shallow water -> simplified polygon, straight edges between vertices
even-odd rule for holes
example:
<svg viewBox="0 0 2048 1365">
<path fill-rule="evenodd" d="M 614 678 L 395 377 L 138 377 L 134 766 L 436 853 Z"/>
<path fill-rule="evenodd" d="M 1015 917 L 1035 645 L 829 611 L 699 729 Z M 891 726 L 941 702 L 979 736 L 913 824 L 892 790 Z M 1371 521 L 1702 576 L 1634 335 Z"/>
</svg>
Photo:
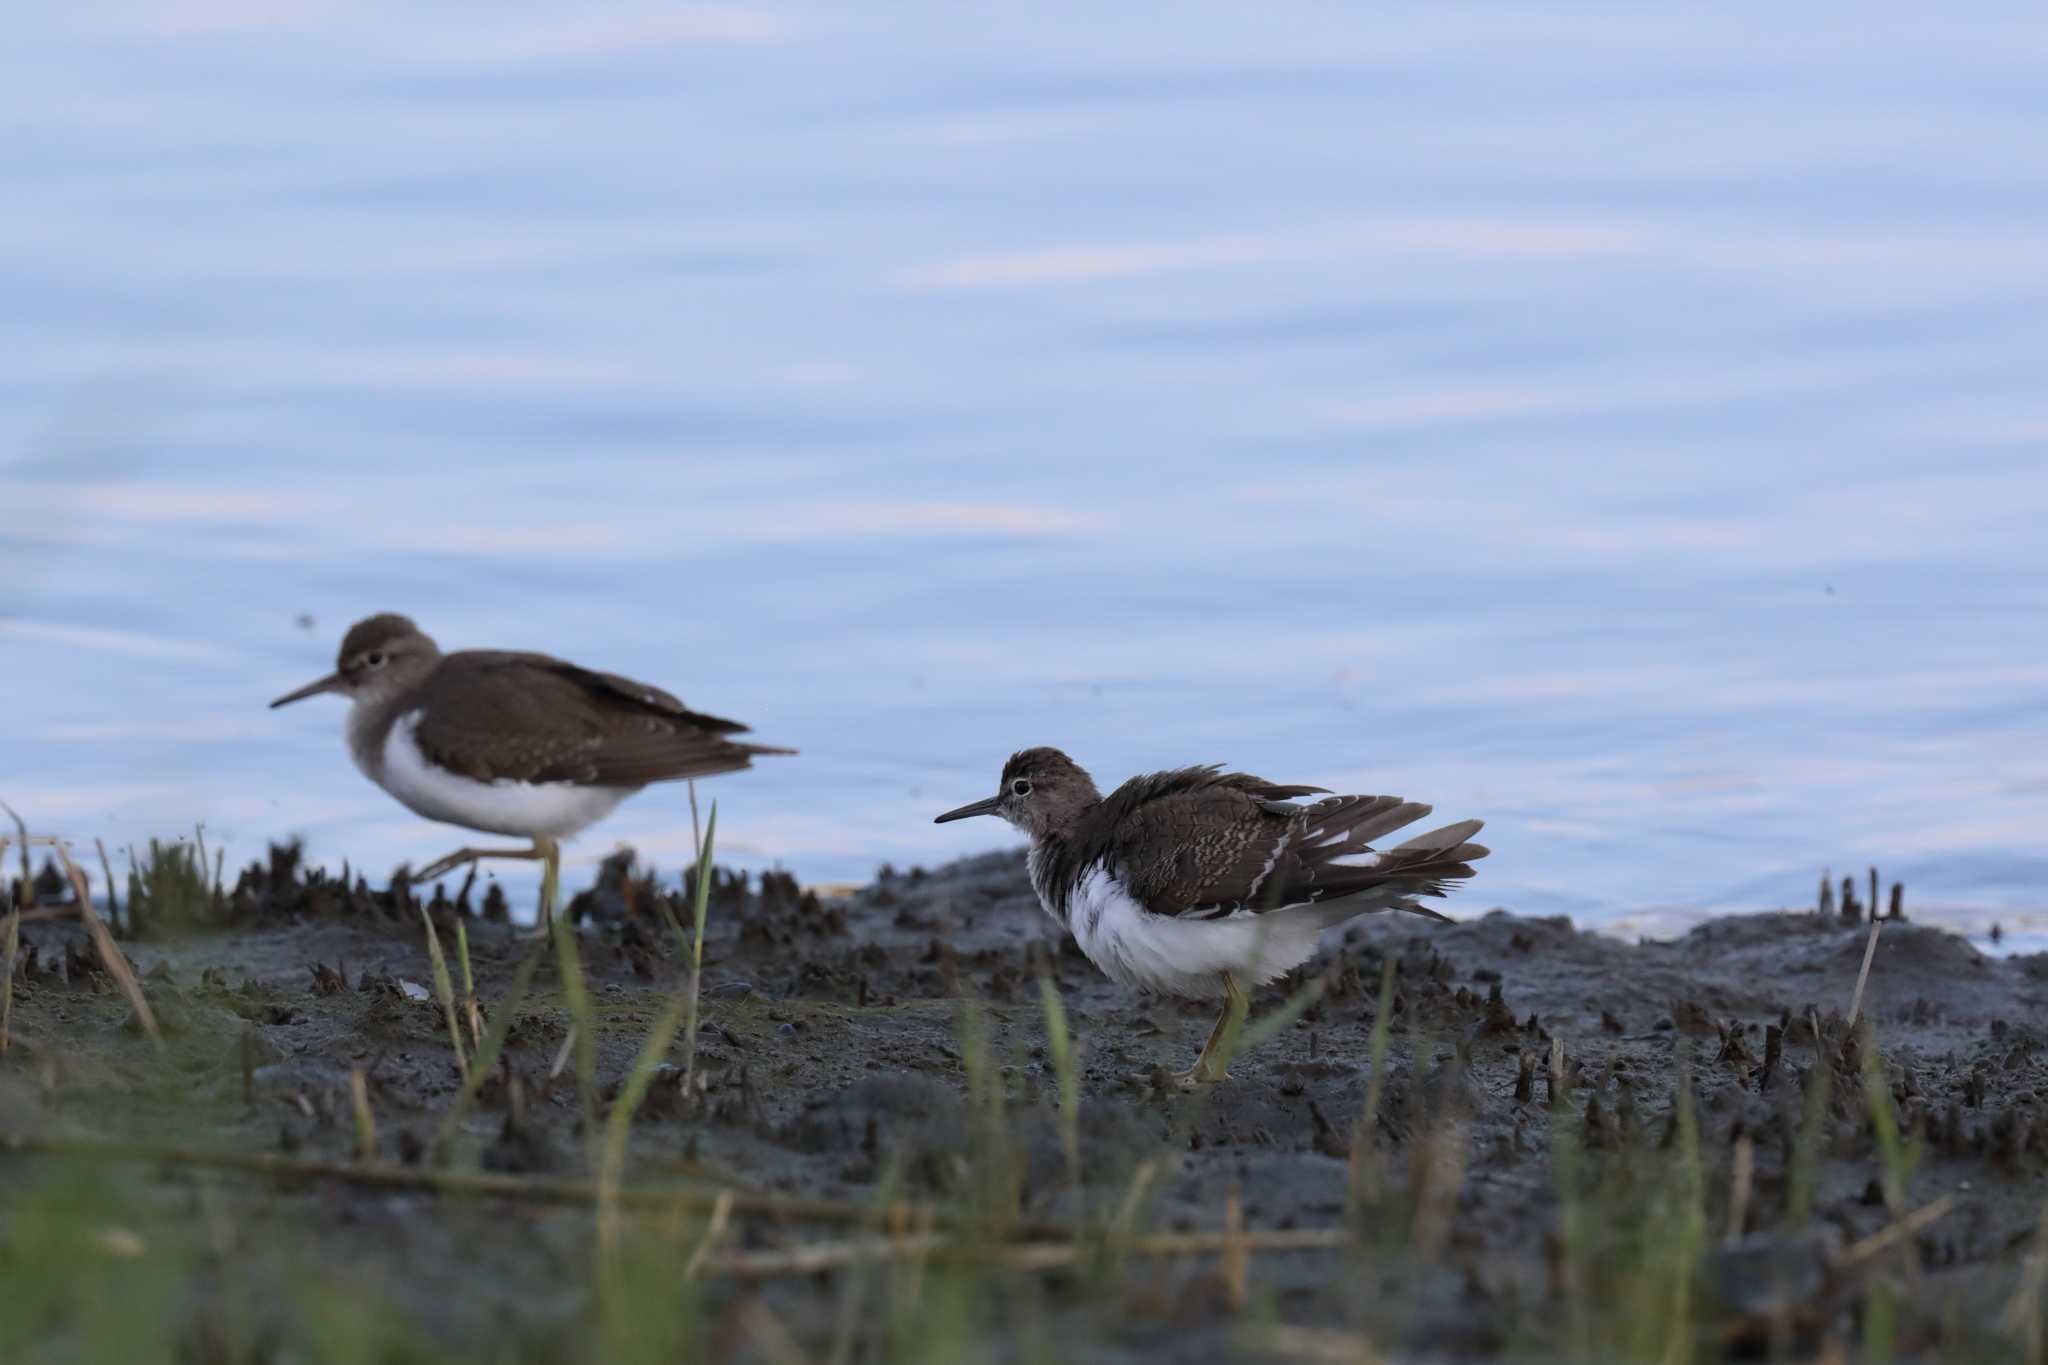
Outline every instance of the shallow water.
<svg viewBox="0 0 2048 1365">
<path fill-rule="evenodd" d="M 655 681 L 804 755 L 713 783 L 725 852 L 833 881 L 1004 842 L 992 823 L 932 827 L 930 814 L 985 793 L 1012 748 L 1056 742 L 1104 776 L 1210 759 L 1342 789 L 1394 791 L 1488 819 L 1495 855 L 1454 910 L 1556 911 L 1633 930 L 1686 910 L 1806 903 L 1822 866 L 1904 877 L 1913 909 L 2024 927 L 2048 880 L 2044 646 L 2048 145 L 2039 137 L 2048 26 L 2022 6 L 1951 21 L 1917 6 L 1863 6 L 1789 30 L 1776 9 L 1430 8 L 1378 26 L 1332 6 L 1275 21 L 1235 7 L 963 13 L 947 6 L 602 9 L 178 1 L 27 10 L 0 54 L 8 305 L 0 311 L 0 633 L 10 674 L 0 790 L 37 827 L 118 845 L 204 823 L 238 857 L 295 830 L 318 858 L 379 868 L 460 842 L 395 806 L 349 768 L 331 700 L 272 715 L 263 702 L 324 670 L 351 618 L 405 609 L 448 644 L 538 647 Z M 690 839 L 684 793 L 651 791 L 579 843 L 585 861 L 625 838 L 675 867 Z"/>
</svg>

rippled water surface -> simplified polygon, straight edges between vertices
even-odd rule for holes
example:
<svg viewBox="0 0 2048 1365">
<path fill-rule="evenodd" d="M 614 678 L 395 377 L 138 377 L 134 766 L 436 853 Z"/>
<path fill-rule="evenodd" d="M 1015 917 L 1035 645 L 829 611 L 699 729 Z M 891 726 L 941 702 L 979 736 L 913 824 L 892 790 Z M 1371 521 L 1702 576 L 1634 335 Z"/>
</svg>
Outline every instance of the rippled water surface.
<svg viewBox="0 0 2048 1365">
<path fill-rule="evenodd" d="M 1633 929 L 1691 910 L 1805 902 L 1823 865 L 1904 877 L 1915 906 L 2024 927 L 2047 887 L 2048 138 L 2048 25 L 2028 6 L 1958 17 L 1917 5 L 1865 5 L 1788 25 L 1782 8 L 1427 7 L 1367 18 L 1351 7 L 594 7 L 170 0 L 24 8 L 0 52 L 6 303 L 0 310 L 1 793 L 39 828 L 119 844 L 204 824 L 238 856 L 297 831 L 317 858 L 380 868 L 460 843 L 369 787 L 343 757 L 338 701 L 268 713 L 266 700 L 324 671 L 350 619 L 400 608 L 449 645 L 532 646 L 652 680 L 804 754 L 712 783 L 727 852 L 832 880 L 1008 841 L 992 822 L 932 827 L 932 813 L 986 793 L 1012 748 L 1056 742 L 1104 776 L 1212 759 L 1346 790 L 1394 791 L 1488 819 L 1496 854 L 1457 908 L 1557 911 Z M 625 838 L 673 868 L 689 842 L 684 793 L 651 789 L 576 846 L 586 862 Z"/>
</svg>

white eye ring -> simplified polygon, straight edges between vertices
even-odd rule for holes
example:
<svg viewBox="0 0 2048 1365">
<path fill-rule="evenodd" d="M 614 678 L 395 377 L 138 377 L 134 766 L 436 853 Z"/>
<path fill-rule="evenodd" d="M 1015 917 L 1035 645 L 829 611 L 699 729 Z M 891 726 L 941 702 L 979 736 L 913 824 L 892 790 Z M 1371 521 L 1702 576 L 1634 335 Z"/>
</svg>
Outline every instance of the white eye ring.
<svg viewBox="0 0 2048 1365">
<path fill-rule="evenodd" d="M 1030 795 L 1033 786 L 1028 780 L 1020 778 L 1013 781 L 1011 788 L 1012 792 L 1018 796 Z"/>
<path fill-rule="evenodd" d="M 365 657 L 365 664 L 371 668 L 381 668 L 387 661 L 384 651 L 371 651 Z"/>
</svg>

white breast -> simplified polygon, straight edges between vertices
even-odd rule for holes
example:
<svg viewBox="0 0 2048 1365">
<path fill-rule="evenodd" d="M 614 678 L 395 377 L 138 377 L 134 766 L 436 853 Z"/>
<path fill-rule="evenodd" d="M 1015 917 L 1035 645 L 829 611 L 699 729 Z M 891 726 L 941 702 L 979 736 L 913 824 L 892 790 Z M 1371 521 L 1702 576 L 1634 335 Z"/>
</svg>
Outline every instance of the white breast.
<svg viewBox="0 0 2048 1365">
<path fill-rule="evenodd" d="M 1113 980 L 1145 990 L 1191 998 L 1212 998 L 1222 995 L 1221 973 L 1231 972 L 1242 986 L 1262 984 L 1285 974 L 1312 956 L 1327 918 L 1308 905 L 1253 914 L 1242 913 L 1218 919 L 1186 920 L 1151 913 L 1140 906 L 1110 872 L 1098 866 L 1080 880 L 1069 902 L 1069 924 L 1083 953 Z"/>
<path fill-rule="evenodd" d="M 381 787 L 413 811 L 428 818 L 486 832 L 511 836 L 565 838 L 605 817 L 634 789 L 584 786 L 570 783 L 529 783 L 506 780 L 480 781 L 451 773 L 428 762 L 414 739 L 421 713 L 414 711 L 398 718 L 389 730 L 381 751 L 381 772 L 363 769 Z"/>
</svg>

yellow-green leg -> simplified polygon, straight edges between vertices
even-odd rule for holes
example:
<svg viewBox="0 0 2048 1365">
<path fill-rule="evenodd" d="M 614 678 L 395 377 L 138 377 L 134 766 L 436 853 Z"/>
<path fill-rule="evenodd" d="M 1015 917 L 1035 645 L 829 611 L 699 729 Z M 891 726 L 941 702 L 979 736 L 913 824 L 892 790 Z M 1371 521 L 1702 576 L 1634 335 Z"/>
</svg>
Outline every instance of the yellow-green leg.
<svg viewBox="0 0 2048 1365">
<path fill-rule="evenodd" d="M 543 862 L 541 897 L 536 926 L 529 937 L 539 939 L 549 938 L 552 931 L 552 920 L 560 900 L 560 844 L 552 838 L 535 838 L 535 845 Z"/>
<path fill-rule="evenodd" d="M 1221 973 L 1225 995 L 1225 1006 L 1193 1065 L 1175 1078 L 1182 1089 L 1229 1079 L 1227 1066 L 1237 1038 L 1249 1010 L 1249 999 L 1238 986 L 1232 973 Z"/>
<path fill-rule="evenodd" d="M 549 935 L 551 918 L 559 897 L 559 872 L 560 850 L 558 840 L 539 835 L 528 849 L 497 849 L 465 847 L 431 864 L 408 878 L 409 883 L 415 885 L 432 881 L 461 866 L 489 859 L 539 861 L 543 863 L 542 894 L 537 925 L 530 937 L 543 938 Z"/>
</svg>

